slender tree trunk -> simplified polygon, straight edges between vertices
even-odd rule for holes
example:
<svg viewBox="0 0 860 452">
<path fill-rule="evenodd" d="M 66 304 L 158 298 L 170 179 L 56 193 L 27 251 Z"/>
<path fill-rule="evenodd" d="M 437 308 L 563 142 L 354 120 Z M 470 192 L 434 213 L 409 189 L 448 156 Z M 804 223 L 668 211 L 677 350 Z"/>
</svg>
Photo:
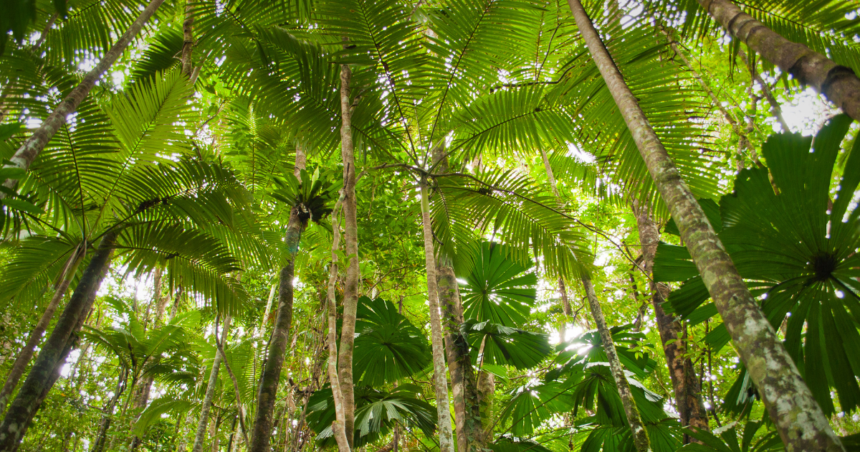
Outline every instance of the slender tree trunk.
<svg viewBox="0 0 860 452">
<path fill-rule="evenodd" d="M 267 359 L 261 376 L 257 393 L 257 407 L 254 419 L 249 445 L 249 452 L 261 452 L 268 451 L 272 428 L 274 407 L 277 397 L 277 391 L 285 355 L 287 351 L 290 325 L 292 318 L 294 291 L 293 285 L 295 260 L 302 234 L 306 225 L 306 220 L 300 206 L 294 206 L 291 211 L 287 231 L 285 243 L 289 253 L 289 259 L 285 267 L 280 271 L 280 284 L 278 302 L 278 314 L 269 344 Z"/>
<path fill-rule="evenodd" d="M 218 374 L 223 357 L 220 351 L 216 349 L 206 391 L 201 406 L 201 411 L 196 430 L 195 439 L 192 448 L 192 452 L 202 452 L 205 440 L 206 430 L 209 423 L 209 417 L 218 381 Z M 229 316 L 224 320 L 224 327 L 222 331 L 222 341 L 226 339 L 226 336 L 229 329 Z"/>
<path fill-rule="evenodd" d="M 781 108 L 778 102 L 773 95 L 771 89 L 758 73 L 756 69 L 755 63 L 750 56 L 747 56 L 746 52 L 739 48 L 738 51 L 738 55 L 744 62 L 747 67 L 751 77 L 751 83 L 757 83 L 760 87 L 765 98 L 770 105 L 772 114 L 780 124 L 784 132 L 791 132 L 790 128 L 783 117 Z"/>
<path fill-rule="evenodd" d="M 630 426 L 635 447 L 638 452 L 645 452 L 651 450 L 650 442 L 636 405 L 626 377 L 615 348 L 611 333 L 605 321 L 600 304 L 591 281 L 588 277 L 583 277 L 582 282 L 593 318 L 599 332 L 604 350 L 608 358 L 611 371 L 621 398 L 627 420 Z"/>
<path fill-rule="evenodd" d="M 342 64 L 341 69 L 341 105 L 342 125 L 341 130 L 343 173 L 343 199 L 345 251 L 349 261 L 346 271 L 343 304 L 343 315 L 338 363 L 339 380 L 343 395 L 344 417 L 344 429 L 351 448 L 353 444 L 354 426 L 353 350 L 356 316 L 358 301 L 358 287 L 360 276 L 358 253 L 357 218 L 357 205 L 355 191 L 356 177 L 355 168 L 354 147 L 351 126 L 352 108 L 350 98 L 350 90 L 351 72 L 347 64 Z"/>
<path fill-rule="evenodd" d="M 686 357 L 687 345 L 683 336 L 682 325 L 664 311 L 662 304 L 668 299 L 669 287 L 665 284 L 653 282 L 652 273 L 657 245 L 660 237 L 658 227 L 652 219 L 649 209 L 637 206 L 635 210 L 642 254 L 642 263 L 640 269 L 650 281 L 651 299 L 656 321 L 674 390 L 676 404 L 682 425 L 691 427 L 697 430 L 709 431 L 707 414 L 698 396 L 699 390 L 691 359 Z"/>
<path fill-rule="evenodd" d="M 439 442 L 440 452 L 453 452 L 454 448 L 448 394 L 442 328 L 440 316 L 437 283 L 437 274 L 434 254 L 433 237 L 430 215 L 428 192 L 428 182 L 426 176 L 422 176 L 420 183 L 424 246 L 427 278 L 428 294 L 430 317 L 434 376 L 433 374 L 439 427 Z"/>
<path fill-rule="evenodd" d="M 102 416 L 100 421 L 95 443 L 93 445 L 92 452 L 103 452 L 107 444 L 107 436 L 111 423 L 114 411 L 117 403 L 126 386 L 127 373 L 123 370 L 119 375 L 117 387 L 115 393 L 108 402 L 102 411 Z"/>
<path fill-rule="evenodd" d="M 788 451 L 844 450 L 810 391 L 803 381 L 794 363 L 746 286 L 689 188 L 684 182 L 604 46 L 579 0 L 568 0 L 578 27 L 622 115 L 658 189 L 680 229 L 682 239 L 696 264 L 739 353 L 760 393 Z M 711 4 L 725 4 L 725 0 L 713 0 Z"/>
<path fill-rule="evenodd" d="M 811 86 L 824 95 L 853 119 L 860 120 L 860 80 L 850 68 L 838 64 L 802 44 L 789 41 L 744 12 L 729 0 L 698 0 L 699 4 L 734 37 L 739 39 L 766 60 L 780 68 L 783 72 L 790 73 L 803 85 Z"/>
<path fill-rule="evenodd" d="M 249 445 L 249 452 L 261 452 L 268 451 L 272 430 L 274 409 L 277 398 L 277 391 L 284 359 L 287 349 L 293 308 L 294 292 L 293 282 L 295 271 L 295 260 L 303 233 L 307 225 L 308 216 L 303 205 L 296 205 L 291 209 L 285 241 L 289 255 L 287 264 L 280 272 L 277 319 L 269 342 L 268 355 L 260 380 L 257 395 L 257 407 L 250 439 L 245 438 Z M 296 151 L 296 173 L 305 167 L 306 161 L 304 150 L 298 145 Z M 244 432 L 244 421 L 242 427 Z"/>
<path fill-rule="evenodd" d="M 66 122 L 66 118 L 75 111 L 101 77 L 123 53 L 125 49 L 141 30 L 143 26 L 152 16 L 164 0 L 151 0 L 149 4 L 132 24 L 129 28 L 105 54 L 101 61 L 90 71 L 86 74 L 80 84 L 76 86 L 34 133 L 16 152 L 11 158 L 7 168 L 18 168 L 26 170 L 32 163 L 60 128 Z M 2 185 L 13 190 L 18 180 L 8 179 Z M 5 199 L 6 193 L 0 192 L 0 199 Z"/>
<path fill-rule="evenodd" d="M 229 328 L 231 318 L 228 314 L 224 319 L 222 339 L 219 342 L 216 335 L 216 347 L 230 379 L 232 383 L 236 402 L 236 409 L 237 409 L 239 425 L 241 429 L 242 435 L 246 443 L 248 443 L 247 431 L 244 416 L 244 406 L 241 400 L 241 394 L 237 379 L 229 363 L 224 350 L 224 346 Z"/>
<path fill-rule="evenodd" d="M 34 354 L 35 349 L 53 318 L 55 312 L 63 298 L 75 274 L 82 255 L 83 247 L 74 250 L 65 265 L 54 294 L 45 311 L 31 332 L 27 342 L 18 354 L 14 363 L 0 392 L 0 414 L 4 411 L 11 395 L 24 373 Z"/>
<path fill-rule="evenodd" d="M 13 400 L 0 428 L 0 452 L 12 452 L 16 450 L 40 406 L 59 376 L 60 371 L 69 353 L 77 343 L 77 335 L 92 307 L 97 292 L 109 266 L 115 244 L 116 235 L 113 231 L 104 235 L 98 248 L 90 261 L 66 307 L 44 345 L 21 389 Z"/>
<path fill-rule="evenodd" d="M 346 435 L 344 398 L 337 368 L 338 355 L 337 346 L 337 314 L 335 286 L 338 278 L 338 258 L 337 253 L 339 249 L 340 235 L 340 222 L 338 216 L 344 197 L 342 190 L 341 195 L 332 212 L 332 225 L 333 233 L 330 271 L 327 287 L 326 300 L 328 329 L 327 336 L 328 360 L 328 374 L 333 396 L 333 402 L 335 409 L 336 419 L 331 426 L 337 443 L 339 452 L 347 452 L 351 450 L 350 442 Z"/>
<path fill-rule="evenodd" d="M 476 376 L 472 366 L 467 339 L 460 332 L 460 326 L 464 320 L 458 285 L 454 271 L 450 266 L 442 264 L 438 268 L 437 283 L 439 301 L 444 316 L 445 338 L 449 372 L 451 380 L 455 415 L 455 425 L 457 436 L 457 451 L 466 452 L 476 450 L 480 447 L 482 437 L 480 426 L 480 409 L 478 400 Z"/>
<path fill-rule="evenodd" d="M 194 21 L 193 10 L 190 2 L 186 2 L 185 9 L 185 14 L 183 24 L 183 45 L 180 59 L 181 67 L 181 72 L 190 79 L 192 78 L 193 66 L 192 56 L 194 45 L 193 25 Z"/>
</svg>

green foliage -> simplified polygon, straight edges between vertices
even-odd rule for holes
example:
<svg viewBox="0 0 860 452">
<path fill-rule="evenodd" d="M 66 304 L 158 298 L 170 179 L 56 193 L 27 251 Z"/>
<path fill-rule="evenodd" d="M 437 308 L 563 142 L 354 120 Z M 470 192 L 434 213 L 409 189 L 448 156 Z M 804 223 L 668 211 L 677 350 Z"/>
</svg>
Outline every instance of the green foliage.
<svg viewBox="0 0 860 452">
<path fill-rule="evenodd" d="M 380 387 L 413 375 L 425 369 L 431 363 L 430 347 L 423 333 L 398 312 L 393 303 L 379 298 L 372 300 L 361 296 L 357 313 L 355 346 L 353 354 L 353 367 L 356 380 L 367 386 Z"/>
<path fill-rule="evenodd" d="M 494 243 L 485 242 L 480 245 L 480 254 L 475 263 L 467 274 L 461 275 L 465 280 L 465 284 L 459 284 L 465 318 L 479 321 L 488 321 L 508 327 L 517 327 L 525 324 L 536 299 L 536 291 L 534 287 L 539 280 L 531 270 L 532 265 L 524 266 L 506 257 L 508 251 L 506 246 Z"/>
<path fill-rule="evenodd" d="M 461 325 L 461 334 L 468 338 L 473 362 L 478 364 L 509 365 L 519 369 L 525 369 L 535 367 L 551 353 L 552 349 L 548 342 L 548 338 L 546 334 L 530 332 L 485 321 L 481 322 L 471 319 Z M 483 354 L 479 354 L 480 350 L 483 350 Z"/>
<path fill-rule="evenodd" d="M 785 344 L 822 408 L 829 413 L 836 411 L 830 396 L 830 386 L 836 389 L 842 410 L 850 412 L 860 405 L 860 388 L 855 377 L 860 373 L 860 336 L 858 332 L 860 307 L 856 250 L 860 244 L 860 211 L 851 202 L 860 178 L 860 154 L 856 145 L 843 156 L 838 167 L 843 175 L 836 191 L 830 192 L 842 142 L 852 121 L 845 116 L 838 116 L 829 122 L 813 139 L 795 134 L 778 134 L 768 139 L 762 150 L 769 167 L 741 171 L 735 183 L 735 192 L 720 199 L 719 235 L 740 272 L 762 296 L 762 307 L 774 329 L 786 322 Z M 712 304 L 701 306 L 709 298 L 686 250 L 662 243 L 655 266 L 655 279 L 659 281 L 687 280 L 681 288 L 670 295 L 669 301 L 676 312 L 701 322 L 716 313 Z M 711 333 L 709 341 L 723 345 L 729 339 L 722 325 Z M 716 214 L 712 204 L 703 201 L 706 211 Z M 830 193 L 835 193 L 831 208 Z"/>
</svg>

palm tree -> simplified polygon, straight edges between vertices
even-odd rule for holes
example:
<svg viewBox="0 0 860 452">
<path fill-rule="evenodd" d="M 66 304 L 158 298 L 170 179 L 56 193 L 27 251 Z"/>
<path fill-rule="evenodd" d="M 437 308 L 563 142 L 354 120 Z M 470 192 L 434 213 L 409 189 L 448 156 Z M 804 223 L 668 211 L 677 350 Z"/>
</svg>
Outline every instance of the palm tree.
<svg viewBox="0 0 860 452">
<path fill-rule="evenodd" d="M 42 200 L 37 202 L 64 215 L 53 217 L 20 212 L 45 230 L 60 235 L 62 243 L 76 243 L 76 237 L 83 237 L 86 243 L 99 243 L 62 315 L 35 362 L 0 429 L 4 436 L 4 447 L 14 450 L 47 392 L 51 388 L 66 357 L 77 342 L 77 334 L 89 313 L 97 291 L 116 251 L 126 257 L 128 268 L 144 270 L 169 257 L 169 274 L 182 278 L 199 293 L 218 296 L 223 311 L 233 310 L 243 296 L 241 288 L 223 275 L 237 268 L 235 260 L 221 238 L 233 236 L 233 218 L 219 219 L 217 212 L 232 212 L 231 200 L 236 208 L 236 218 L 240 217 L 243 193 L 230 175 L 221 168 L 192 160 L 171 161 L 158 153 L 184 151 L 177 121 L 182 119 L 185 106 L 185 80 L 175 73 L 138 87 L 127 97 L 117 97 L 104 115 L 94 104 L 81 111 L 82 123 L 74 130 L 69 130 L 35 162 L 21 185 L 21 192 Z M 55 268 L 55 255 L 30 255 L 22 248 L 14 261 L 19 279 L 3 280 L 17 293 Z M 74 252 L 76 244 L 59 253 L 60 259 Z M 159 162 L 166 170 L 143 164 Z"/>
<path fill-rule="evenodd" d="M 6 169 L 16 169 L 27 170 L 55 135 L 66 122 L 68 116 L 76 112 L 78 108 L 101 77 L 114 63 L 122 54 L 126 48 L 137 35 L 163 2 L 163 0 L 152 0 L 128 29 L 106 53 L 100 62 L 90 71 L 86 75 L 79 85 L 68 94 L 63 102 L 45 119 L 40 127 L 15 153 L 10 160 L 10 165 L 5 166 Z M 17 183 L 17 179 L 5 179 L 3 186 L 12 189 Z M 1 192 L 0 199 L 4 199 L 8 193 Z"/>
<path fill-rule="evenodd" d="M 651 175 L 679 226 L 683 239 L 701 272 L 706 276 L 705 281 L 743 360 L 751 371 L 752 379 L 766 396 L 766 403 L 772 418 L 779 427 L 781 435 L 789 450 L 824 450 L 831 447 L 840 448 L 839 442 L 785 349 L 779 341 L 721 244 L 707 218 L 678 172 L 612 60 L 581 3 L 577 0 L 568 0 L 577 25 L 633 136 Z M 797 425 L 792 414 L 797 409 L 811 414 L 810 423 L 802 427 Z M 804 435 L 800 435 L 796 429 L 803 429 Z"/>
</svg>

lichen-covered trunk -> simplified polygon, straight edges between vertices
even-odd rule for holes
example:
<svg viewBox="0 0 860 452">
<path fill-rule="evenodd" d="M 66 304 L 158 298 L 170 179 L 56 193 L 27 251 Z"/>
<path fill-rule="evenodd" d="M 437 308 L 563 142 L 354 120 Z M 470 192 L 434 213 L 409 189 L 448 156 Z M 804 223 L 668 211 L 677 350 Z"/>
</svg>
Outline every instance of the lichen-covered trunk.
<svg viewBox="0 0 860 452">
<path fill-rule="evenodd" d="M 68 303 L 42 348 L 20 390 L 13 400 L 0 428 L 0 452 L 12 452 L 16 450 L 40 406 L 57 379 L 69 353 L 75 346 L 78 339 L 77 335 L 90 311 L 101 283 L 108 269 L 115 244 L 116 236 L 115 232 L 108 232 L 103 237 L 96 251 L 90 261 Z"/>
<path fill-rule="evenodd" d="M 673 386 L 676 404 L 680 417 L 681 424 L 699 430 L 709 431 L 707 413 L 699 396 L 700 390 L 691 359 L 686 357 L 687 344 L 683 336 L 682 324 L 664 312 L 662 305 L 668 299 L 669 287 L 665 284 L 653 282 L 652 273 L 657 245 L 660 237 L 658 227 L 652 218 L 648 208 L 636 206 L 636 216 L 642 255 L 641 271 L 650 280 L 651 302 Z"/>
<path fill-rule="evenodd" d="M 360 276 L 358 253 L 357 212 L 357 204 L 355 192 L 356 177 L 353 139 L 351 127 L 352 106 L 350 96 L 351 70 L 344 63 L 341 67 L 341 85 L 340 89 L 342 122 L 341 133 L 343 172 L 343 188 L 344 238 L 345 252 L 349 260 L 346 270 L 344 286 L 343 314 L 338 362 L 339 380 L 343 396 L 344 418 L 344 429 L 351 448 L 353 444 L 354 430 L 354 416 L 355 406 L 354 401 L 353 360 L 354 337 L 358 299 L 358 287 Z"/>
<path fill-rule="evenodd" d="M 445 361 L 445 355 L 437 286 L 437 273 L 435 260 L 428 194 L 428 182 L 425 175 L 420 181 L 421 205 L 425 259 L 431 331 L 432 358 L 434 371 L 433 378 L 438 418 L 440 452 L 454 452 L 452 425 L 451 424 Z"/>
<path fill-rule="evenodd" d="M 37 323 L 32 330 L 26 343 L 17 356 L 9 373 L 0 393 L 0 414 L 4 411 L 11 395 L 24 373 L 34 354 L 35 349 L 50 323 L 74 276 L 82 255 L 79 251 L 83 248 L 77 248 L 68 259 L 61 275 L 61 280 L 57 286 L 51 300 Z"/>
<path fill-rule="evenodd" d="M 810 391 L 804 382 L 793 361 L 749 291 L 692 193 L 667 153 L 602 42 L 579 0 L 568 0 L 579 30 L 629 129 L 656 186 L 680 230 L 682 240 L 686 245 L 712 297 L 737 350 L 758 389 L 788 451 L 801 451 L 844 450 Z"/>
<path fill-rule="evenodd" d="M 460 331 L 460 326 L 464 321 L 461 301 L 456 278 L 452 267 L 440 263 L 437 276 L 437 288 L 439 301 L 444 319 L 445 339 L 449 373 L 451 379 L 455 417 L 455 426 L 457 437 L 457 450 L 463 452 L 478 450 L 482 440 L 476 377 L 472 364 L 467 340 Z"/>
<path fill-rule="evenodd" d="M 636 450 L 640 452 L 650 451 L 650 442 L 639 412 L 634 399 L 627 379 L 617 354 L 611 332 L 606 324 L 600 304 L 591 281 L 588 277 L 582 277 L 582 282 L 591 313 L 601 338 L 602 345 L 608 359 L 612 375 L 617 387 L 631 432 Z"/>
<path fill-rule="evenodd" d="M 131 41 L 138 35 L 144 25 L 152 16 L 164 0 L 151 0 L 149 4 L 140 14 L 130 27 L 104 55 L 92 70 L 86 73 L 80 84 L 76 86 L 46 119 L 30 138 L 26 140 L 10 159 L 10 163 L 4 167 L 9 168 L 18 168 L 26 170 L 32 163 L 56 133 L 66 122 L 68 116 L 75 112 L 78 107 L 95 85 L 100 78 L 122 54 Z M 7 188 L 13 189 L 17 183 L 17 179 L 6 179 L 3 184 Z M 0 199 L 6 198 L 6 192 L 0 192 Z"/>
<path fill-rule="evenodd" d="M 194 45 L 193 27 L 194 19 L 191 2 L 186 2 L 185 9 L 185 14 L 182 26 L 183 30 L 183 45 L 180 58 L 181 72 L 190 79 L 192 76 L 193 65 L 192 56 Z"/>
<path fill-rule="evenodd" d="M 839 65 L 826 57 L 810 49 L 805 45 L 789 41 L 763 24 L 744 12 L 730 0 L 698 0 L 698 3 L 734 37 L 739 39 L 770 63 L 779 67 L 782 71 L 790 74 L 803 85 L 810 86 L 827 97 L 832 102 L 855 120 L 860 120 L 860 81 L 851 68 Z"/>
<path fill-rule="evenodd" d="M 249 440 L 249 452 L 263 452 L 268 451 L 272 430 L 274 408 L 277 397 L 277 391 L 285 355 L 287 350 L 290 326 L 292 318 L 294 291 L 293 285 L 295 260 L 302 234 L 305 228 L 306 224 L 299 206 L 295 206 L 291 210 L 285 241 L 289 255 L 287 264 L 281 269 L 280 276 L 277 316 L 268 347 L 268 355 L 260 379 L 256 397 L 257 405 L 251 433 Z"/>
<path fill-rule="evenodd" d="M 491 373 L 484 371 L 479 371 L 477 384 L 479 408 L 480 414 L 481 444 L 485 445 L 493 442 L 493 430 L 494 424 L 493 420 L 495 395 L 495 376 Z"/>
<path fill-rule="evenodd" d="M 196 430 L 194 443 L 192 447 L 192 452 L 202 452 L 205 440 L 207 427 L 209 423 L 209 416 L 214 397 L 215 392 L 218 382 L 218 375 L 222 359 L 221 353 L 217 349 L 213 359 L 212 368 L 209 377 L 205 394 L 201 405 L 201 409 Z M 225 320 L 222 335 L 222 342 L 226 337 L 229 327 L 229 317 Z"/>
<path fill-rule="evenodd" d="M 337 362 L 338 358 L 336 330 L 337 330 L 336 283 L 338 276 L 338 255 L 340 236 L 340 223 L 338 215 L 343 201 L 342 192 L 332 214 L 332 226 L 333 232 L 331 256 L 332 260 L 329 270 L 329 278 L 327 284 L 326 302 L 328 329 L 326 338 L 328 353 L 328 360 L 327 369 L 333 396 L 336 418 L 332 425 L 332 429 L 337 443 L 339 452 L 347 452 L 351 450 L 350 442 L 346 435 L 345 426 L 344 398 L 337 368 Z"/>
</svg>

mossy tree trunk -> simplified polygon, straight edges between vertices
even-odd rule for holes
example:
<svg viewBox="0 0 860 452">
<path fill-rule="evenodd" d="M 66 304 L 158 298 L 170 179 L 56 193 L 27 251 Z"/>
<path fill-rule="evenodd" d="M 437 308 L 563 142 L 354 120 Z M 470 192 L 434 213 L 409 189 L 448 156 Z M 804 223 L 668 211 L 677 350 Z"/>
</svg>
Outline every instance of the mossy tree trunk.
<svg viewBox="0 0 860 452">
<path fill-rule="evenodd" d="M 273 417 L 282 367 L 287 350 L 293 310 L 294 292 L 293 282 L 295 271 L 295 260 L 303 233 L 307 225 L 308 215 L 300 204 L 291 209 L 285 240 L 288 253 L 288 260 L 285 266 L 281 268 L 278 299 L 277 316 L 268 347 L 268 354 L 260 380 L 256 398 L 257 406 L 249 442 L 249 452 L 261 452 L 268 451 L 273 427 Z M 299 171 L 305 160 L 302 148 L 296 147 L 296 167 Z"/>
<path fill-rule="evenodd" d="M 433 384 L 435 392 L 438 418 L 438 432 L 440 452 L 454 452 L 452 427 L 451 423 L 445 360 L 445 353 L 439 305 L 439 299 L 437 285 L 437 272 L 433 242 L 433 235 L 430 215 L 428 177 L 423 174 L 420 181 L 421 206 L 426 273 L 427 277 L 428 300 L 430 317 L 433 370 Z"/>
<path fill-rule="evenodd" d="M 686 245 L 712 297 L 736 348 L 759 391 L 788 451 L 831 451 L 844 450 L 786 350 L 746 286 L 698 203 L 651 126 L 597 33 L 580 0 L 568 0 L 579 30 L 629 129 L 656 186 L 680 230 L 682 240 Z M 727 3 L 723 0 L 715 0 L 711 3 Z"/>
<path fill-rule="evenodd" d="M 817 91 L 823 94 L 832 102 L 855 120 L 860 120 L 860 80 L 850 68 L 838 64 L 802 44 L 789 41 L 763 24 L 744 12 L 730 0 L 698 0 L 699 4 L 734 37 L 739 39 L 769 62 L 795 78 L 804 86 L 811 86 Z"/>
<path fill-rule="evenodd" d="M 90 312 L 100 285 L 104 278 L 109 267 L 116 241 L 116 232 L 108 232 L 103 237 L 95 253 L 91 259 L 66 307 L 43 346 L 19 392 L 13 400 L 0 428 L 0 452 L 14 452 L 18 447 L 42 402 L 59 377 L 61 369 L 70 351 L 76 346 L 78 339 L 77 335 Z"/>
</svg>

